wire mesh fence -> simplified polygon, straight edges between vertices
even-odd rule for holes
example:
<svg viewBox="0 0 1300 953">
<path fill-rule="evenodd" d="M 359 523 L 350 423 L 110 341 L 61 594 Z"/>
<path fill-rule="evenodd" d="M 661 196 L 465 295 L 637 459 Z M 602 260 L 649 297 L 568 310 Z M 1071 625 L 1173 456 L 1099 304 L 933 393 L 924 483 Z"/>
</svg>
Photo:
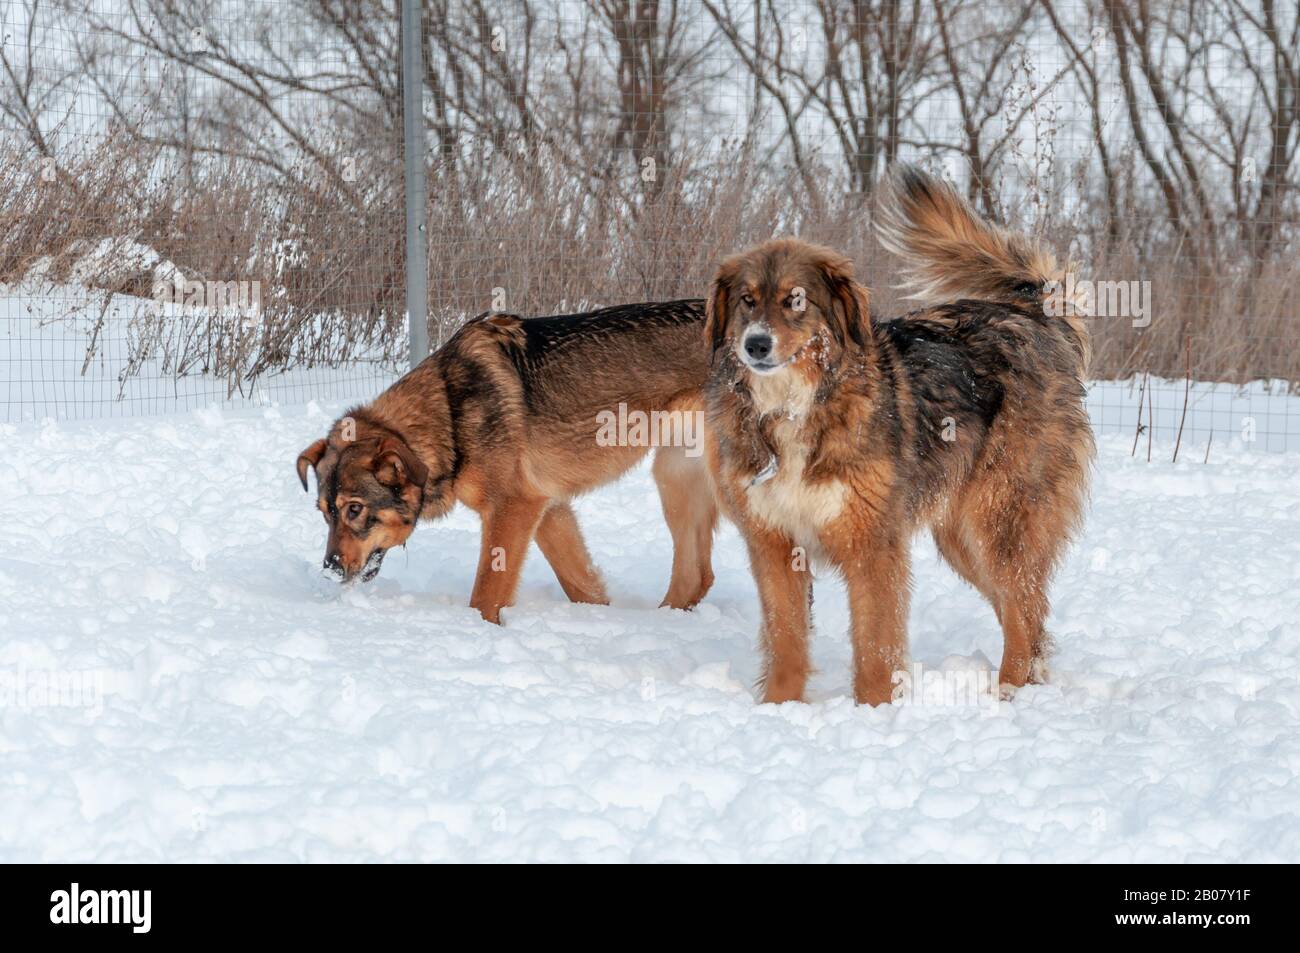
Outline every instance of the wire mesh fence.
<svg viewBox="0 0 1300 953">
<path fill-rule="evenodd" d="M 362 53 L 325 29 L 332 5 L 288 2 L 25 1 L 4 4 L 2 110 L 6 144 L 0 157 L 3 306 L 6 419 L 149 413 L 231 400 L 261 401 L 364 396 L 392 376 L 404 354 L 401 139 L 392 133 L 395 63 L 364 63 Z M 387 14 L 362 18 L 359 6 L 349 23 L 375 31 L 376 45 L 396 44 L 396 28 Z M 377 68 L 372 88 L 361 88 L 352 77 Z"/>
<path fill-rule="evenodd" d="M 1242 0 L 1157 5 L 1114 0 L 496 0 L 427 0 L 419 4 L 429 340 L 435 346 L 465 318 L 489 309 L 551 314 L 626 301 L 701 296 L 721 255 L 776 234 L 798 234 L 852 254 L 881 317 L 908 310 L 871 228 L 874 188 L 893 161 L 917 161 L 954 180 L 983 214 L 1041 235 L 1073 263 L 1092 311 L 1095 347 L 1090 408 L 1098 427 L 1166 445 L 1243 441 L 1261 449 L 1300 449 L 1300 256 L 1296 256 L 1300 213 L 1300 18 L 1296 3 Z M 8 420 L 152 412 L 228 401 L 364 398 L 396 376 L 407 361 L 401 0 L 14 0 L 3 5 L 0 184 L 0 352 Z"/>
</svg>

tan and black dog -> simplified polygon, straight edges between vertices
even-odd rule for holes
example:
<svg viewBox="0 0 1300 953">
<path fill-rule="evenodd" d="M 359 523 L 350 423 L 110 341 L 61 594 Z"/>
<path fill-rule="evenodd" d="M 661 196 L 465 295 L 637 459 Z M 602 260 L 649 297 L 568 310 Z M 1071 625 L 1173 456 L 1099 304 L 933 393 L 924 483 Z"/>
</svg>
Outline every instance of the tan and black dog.
<svg viewBox="0 0 1300 953">
<path fill-rule="evenodd" d="M 535 538 L 568 597 L 575 602 L 606 603 L 603 581 L 593 565 L 568 500 L 624 474 L 650 449 L 645 440 L 600 440 L 600 414 L 699 414 L 709 358 L 701 347 L 703 301 L 618 306 L 583 314 L 536 318 L 503 315 L 481 316 L 461 328 L 447 343 L 368 405 L 352 410 L 299 456 L 296 468 L 306 490 L 308 467 L 317 473 L 319 507 L 330 529 L 324 568 L 344 580 L 373 578 L 387 549 L 405 544 L 418 519 L 439 519 L 461 501 L 482 517 L 481 549 L 471 603 L 490 622 L 500 622 L 500 608 L 511 604 L 530 542 Z M 653 469 L 674 543 L 672 579 L 663 604 L 684 609 L 697 603 L 712 585 L 711 546 L 717 513 L 699 448 L 659 445 Z"/>
<path fill-rule="evenodd" d="M 1069 537 L 1081 520 L 1094 446 L 1081 384 L 1088 356 L 1087 331 L 1080 319 L 1047 314 L 1044 285 L 1062 276 L 1051 255 L 1030 241 L 982 222 L 954 190 L 913 168 L 896 173 L 880 222 L 882 242 L 901 256 L 918 297 L 945 302 L 888 322 L 870 319 L 867 290 L 854 280 L 850 262 L 834 251 L 790 239 L 773 240 L 723 262 L 708 298 L 706 337 L 714 361 L 706 390 L 706 454 L 724 509 L 742 529 L 761 599 L 764 701 L 802 700 L 809 671 L 811 560 L 830 565 L 844 575 L 850 604 L 854 696 L 861 704 L 891 701 L 893 674 L 906 668 L 910 537 L 918 527 L 929 526 L 945 560 L 992 603 L 1004 631 L 1000 680 L 1004 692 L 1046 677 L 1048 581 Z"/>
</svg>

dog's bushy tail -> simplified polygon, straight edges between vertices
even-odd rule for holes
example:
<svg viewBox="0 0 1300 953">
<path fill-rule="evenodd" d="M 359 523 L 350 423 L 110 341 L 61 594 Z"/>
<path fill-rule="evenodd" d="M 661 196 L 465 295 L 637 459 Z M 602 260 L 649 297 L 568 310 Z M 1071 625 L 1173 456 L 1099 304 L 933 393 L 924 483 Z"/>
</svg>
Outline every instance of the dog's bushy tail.
<svg viewBox="0 0 1300 953">
<path fill-rule="evenodd" d="M 981 218 L 954 188 L 914 166 L 901 163 L 893 171 L 875 221 L 881 245 L 901 258 L 905 268 L 901 287 L 920 301 L 939 302 L 963 298 L 1003 302 L 1041 301 L 1047 314 L 1058 314 L 1072 330 L 1080 345 L 1081 373 L 1086 371 L 1090 348 L 1087 325 L 1076 309 L 1062 302 L 1065 272 L 1049 249 L 1026 236 L 997 227 Z"/>
</svg>

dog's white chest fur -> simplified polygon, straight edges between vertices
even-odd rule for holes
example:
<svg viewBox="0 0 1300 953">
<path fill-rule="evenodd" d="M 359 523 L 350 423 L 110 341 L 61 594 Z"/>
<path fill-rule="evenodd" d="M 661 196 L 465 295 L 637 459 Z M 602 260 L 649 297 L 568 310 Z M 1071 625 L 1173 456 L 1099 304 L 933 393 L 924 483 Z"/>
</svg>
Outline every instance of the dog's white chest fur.
<svg viewBox="0 0 1300 953">
<path fill-rule="evenodd" d="M 786 370 L 768 375 L 752 375 L 749 383 L 756 410 L 761 414 L 775 418 L 771 436 L 777 455 L 775 470 L 761 475 L 746 491 L 748 510 L 754 518 L 774 529 L 787 533 L 798 544 L 815 555 L 821 548 L 819 534 L 821 529 L 838 517 L 842 508 L 845 488 L 838 480 L 809 484 L 804 474 L 809 448 L 803 433 L 805 419 L 812 406 L 814 386 L 795 371 Z"/>
</svg>

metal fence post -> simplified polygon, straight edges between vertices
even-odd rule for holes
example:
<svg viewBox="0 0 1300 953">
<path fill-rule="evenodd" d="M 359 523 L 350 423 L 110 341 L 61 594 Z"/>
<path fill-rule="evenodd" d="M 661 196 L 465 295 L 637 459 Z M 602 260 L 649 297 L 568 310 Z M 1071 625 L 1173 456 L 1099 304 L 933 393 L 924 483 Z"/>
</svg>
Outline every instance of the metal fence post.
<svg viewBox="0 0 1300 953">
<path fill-rule="evenodd" d="M 406 235 L 405 239 L 406 265 L 405 274 L 410 366 L 414 368 L 428 353 L 427 277 L 428 261 L 426 214 L 427 196 L 423 118 L 423 56 L 420 8 L 422 0 L 401 0 L 401 56 L 403 115 Z"/>
</svg>

